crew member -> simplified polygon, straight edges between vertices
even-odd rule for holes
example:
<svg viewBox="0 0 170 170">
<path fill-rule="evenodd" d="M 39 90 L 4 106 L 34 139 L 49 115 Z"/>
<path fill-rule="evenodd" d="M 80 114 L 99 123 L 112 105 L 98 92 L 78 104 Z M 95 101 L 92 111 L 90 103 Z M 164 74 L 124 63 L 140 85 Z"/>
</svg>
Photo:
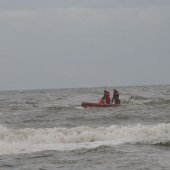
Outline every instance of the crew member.
<svg viewBox="0 0 170 170">
<path fill-rule="evenodd" d="M 101 103 L 110 104 L 110 95 L 109 91 L 105 90 L 104 91 L 104 95 L 101 100 L 103 102 Z"/>
<path fill-rule="evenodd" d="M 119 105 L 120 104 L 119 93 L 116 89 L 114 89 L 113 96 L 111 102 L 112 104 L 114 100 L 115 104 L 115 105 Z"/>
</svg>

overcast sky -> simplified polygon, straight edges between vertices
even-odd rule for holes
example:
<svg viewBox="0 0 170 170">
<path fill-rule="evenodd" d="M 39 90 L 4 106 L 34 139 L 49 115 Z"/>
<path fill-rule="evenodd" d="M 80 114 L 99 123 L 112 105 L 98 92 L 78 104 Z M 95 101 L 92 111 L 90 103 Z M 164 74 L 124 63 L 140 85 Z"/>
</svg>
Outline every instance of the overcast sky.
<svg viewBox="0 0 170 170">
<path fill-rule="evenodd" d="M 55 88 L 116 86 L 139 85 L 166 84 L 170 84 L 170 0 L 0 0 L 0 90 Z"/>
</svg>

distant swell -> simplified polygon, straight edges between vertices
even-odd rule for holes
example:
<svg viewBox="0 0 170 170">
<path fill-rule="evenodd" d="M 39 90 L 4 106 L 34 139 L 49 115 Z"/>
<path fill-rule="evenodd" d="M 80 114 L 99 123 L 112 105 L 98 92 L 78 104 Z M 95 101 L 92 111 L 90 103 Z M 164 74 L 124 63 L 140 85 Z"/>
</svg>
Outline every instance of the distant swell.
<svg viewBox="0 0 170 170">
<path fill-rule="evenodd" d="M 149 105 L 165 105 L 163 104 L 169 105 L 170 104 L 170 100 L 158 99 L 160 100 L 155 100 L 147 102 L 146 104 Z"/>
<path fill-rule="evenodd" d="M 148 125 L 139 124 L 134 126 L 119 126 L 113 125 L 109 127 L 100 127 L 96 128 L 84 127 L 78 127 L 69 129 L 65 128 L 58 128 L 34 129 L 28 128 L 16 130 L 7 128 L 3 126 L 0 126 L 0 155 L 7 154 L 30 153 L 32 152 L 48 150 L 71 150 L 83 148 L 95 148 L 102 145 L 110 146 L 114 145 L 125 144 L 123 143 L 132 144 L 161 144 L 170 145 L 170 123 L 166 124 Z"/>
</svg>

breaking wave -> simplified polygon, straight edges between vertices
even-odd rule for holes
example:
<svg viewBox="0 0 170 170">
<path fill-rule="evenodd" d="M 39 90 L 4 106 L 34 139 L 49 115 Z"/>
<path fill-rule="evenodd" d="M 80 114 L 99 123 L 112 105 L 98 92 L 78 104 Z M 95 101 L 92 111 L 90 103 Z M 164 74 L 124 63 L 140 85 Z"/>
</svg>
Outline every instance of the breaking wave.
<svg viewBox="0 0 170 170">
<path fill-rule="evenodd" d="M 57 150 L 61 151 L 66 150 L 71 150 L 83 148 L 95 148 L 102 145 L 109 146 L 123 144 L 161 144 L 170 146 L 170 123 L 166 124 L 148 125 L 139 124 L 132 126 L 120 126 L 114 125 L 107 127 L 103 127 L 93 128 L 87 127 L 65 128 L 55 128 L 35 129 L 29 128 L 21 129 L 15 130 L 17 129 L 10 129 L 0 125 L 0 155 L 9 154 L 30 153 L 39 151 L 52 150 Z"/>
</svg>

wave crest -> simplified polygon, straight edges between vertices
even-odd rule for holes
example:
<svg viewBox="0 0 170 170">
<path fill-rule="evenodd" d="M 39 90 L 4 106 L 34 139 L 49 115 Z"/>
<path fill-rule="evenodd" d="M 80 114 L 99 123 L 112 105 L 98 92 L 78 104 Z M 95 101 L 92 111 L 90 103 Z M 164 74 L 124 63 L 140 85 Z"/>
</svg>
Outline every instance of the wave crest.
<svg viewBox="0 0 170 170">
<path fill-rule="evenodd" d="M 54 128 L 36 129 L 28 128 L 15 130 L 13 129 L 9 129 L 3 126 L 0 127 L 0 146 L 1 154 L 8 154 L 29 153 L 38 151 L 51 150 L 71 150 L 83 148 L 94 148 L 102 145 L 109 146 L 123 144 L 127 143 L 128 144 L 161 144 L 170 145 L 170 123 L 167 124 L 147 125 L 140 124 L 132 126 L 120 126 L 114 125 L 107 127 L 100 127 L 96 128 L 86 127 L 78 127 L 69 129 L 65 128 Z"/>
</svg>

